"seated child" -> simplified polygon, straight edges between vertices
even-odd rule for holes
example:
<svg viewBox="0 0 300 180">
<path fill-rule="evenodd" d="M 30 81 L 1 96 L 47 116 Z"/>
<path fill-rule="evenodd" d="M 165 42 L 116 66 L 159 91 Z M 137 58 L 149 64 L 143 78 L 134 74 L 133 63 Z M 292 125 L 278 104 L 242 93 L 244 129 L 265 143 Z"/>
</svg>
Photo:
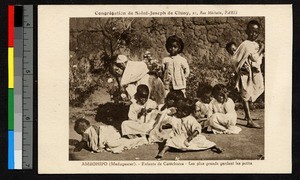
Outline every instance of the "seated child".
<svg viewBox="0 0 300 180">
<path fill-rule="evenodd" d="M 235 110 L 235 105 L 232 99 L 227 97 L 228 92 L 225 86 L 221 84 L 217 84 L 213 89 L 213 95 L 214 99 L 211 101 L 209 105 L 211 110 L 212 110 L 212 114 L 209 118 L 209 125 L 210 125 L 209 129 L 210 129 L 216 134 L 238 134 L 241 130 L 242 129 L 236 126 L 237 118 L 237 114 Z"/>
<path fill-rule="evenodd" d="M 184 101 L 178 102 L 177 106 L 177 110 L 176 114 L 172 118 L 172 128 L 173 134 L 166 142 L 164 148 L 160 151 L 156 157 L 158 159 L 162 158 L 165 153 L 171 148 L 179 149 L 184 151 L 191 150 L 201 150 L 210 149 L 216 153 L 220 153 L 223 151 L 217 147 L 215 143 L 207 140 L 205 136 L 201 134 L 201 126 L 191 114 L 195 109 L 195 105 L 193 101 L 185 99 Z"/>
<path fill-rule="evenodd" d="M 78 143 L 77 143 L 75 148 L 74 151 L 77 152 L 82 150 L 82 148 L 87 148 L 92 152 L 96 152 L 96 153 L 100 152 L 104 149 L 108 151 L 110 151 L 114 153 L 120 153 L 125 149 L 130 149 L 147 143 L 147 140 L 144 138 L 142 138 L 131 140 L 125 138 L 121 138 L 120 134 L 119 133 L 113 126 L 103 125 L 99 126 L 91 125 L 89 121 L 83 118 L 80 118 L 75 121 L 74 130 L 79 134 L 82 136 L 82 140 Z"/>
<path fill-rule="evenodd" d="M 153 124 L 155 123 L 155 118 L 157 114 L 157 104 L 153 100 L 149 99 L 149 89 L 147 85 L 141 84 L 142 85 L 138 85 L 136 94 L 134 95 L 135 100 L 130 106 L 129 110 L 128 115 L 129 120 L 123 121 L 121 125 L 122 135 L 126 136 L 130 139 L 134 138 L 137 136 L 143 136 L 148 135 L 150 130 L 153 128 Z"/>
<path fill-rule="evenodd" d="M 205 127 L 207 126 L 207 119 L 208 117 L 211 113 L 209 107 L 209 103 L 210 103 L 212 99 L 211 94 L 212 96 L 212 86 L 208 85 L 201 86 L 198 87 L 197 94 L 198 100 L 195 105 L 195 112 L 192 114 L 201 125 L 203 129 Z"/>
<path fill-rule="evenodd" d="M 171 127 L 170 117 L 174 115 L 176 113 L 176 109 L 175 106 L 180 100 L 184 99 L 184 95 L 182 91 L 180 90 L 171 90 L 167 95 L 165 101 L 166 103 L 159 106 L 158 108 L 160 112 L 158 114 L 155 119 L 155 123 L 152 130 L 150 131 L 149 136 L 149 142 L 161 142 L 168 138 L 169 137 L 172 130 L 171 129 L 172 125 Z"/>
</svg>

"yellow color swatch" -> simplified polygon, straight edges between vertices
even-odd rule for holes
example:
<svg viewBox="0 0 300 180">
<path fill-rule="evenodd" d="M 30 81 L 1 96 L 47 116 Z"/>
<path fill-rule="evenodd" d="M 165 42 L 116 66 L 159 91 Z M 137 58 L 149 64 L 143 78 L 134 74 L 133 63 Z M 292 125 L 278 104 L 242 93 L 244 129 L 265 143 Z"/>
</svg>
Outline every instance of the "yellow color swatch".
<svg viewBox="0 0 300 180">
<path fill-rule="evenodd" d="M 9 47 L 8 50 L 8 88 L 14 88 L 14 49 L 13 47 Z"/>
</svg>

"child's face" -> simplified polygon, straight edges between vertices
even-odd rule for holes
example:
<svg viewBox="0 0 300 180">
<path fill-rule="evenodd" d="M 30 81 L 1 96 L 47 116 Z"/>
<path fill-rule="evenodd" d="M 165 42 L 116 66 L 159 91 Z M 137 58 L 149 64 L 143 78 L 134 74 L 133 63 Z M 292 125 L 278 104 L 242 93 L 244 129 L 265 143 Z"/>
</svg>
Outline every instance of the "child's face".
<svg viewBox="0 0 300 180">
<path fill-rule="evenodd" d="M 205 94 L 201 97 L 201 101 L 204 103 L 209 104 L 211 100 L 211 93 L 207 93 Z"/>
<path fill-rule="evenodd" d="M 176 104 L 173 103 L 176 102 L 172 99 L 167 99 L 166 104 L 168 107 L 172 107 Z"/>
<path fill-rule="evenodd" d="M 87 128 L 88 125 L 86 124 L 81 124 L 75 129 L 76 133 L 77 133 L 81 135 L 84 133 Z"/>
<path fill-rule="evenodd" d="M 255 24 L 250 24 L 247 29 L 246 32 L 248 36 L 248 40 L 253 41 L 255 41 L 257 38 L 259 34 L 259 26 Z"/>
<path fill-rule="evenodd" d="M 221 94 L 217 95 L 216 99 L 218 102 L 223 104 L 226 100 L 226 96 L 224 94 L 220 93 Z"/>
<path fill-rule="evenodd" d="M 171 56 L 174 56 L 178 54 L 180 46 L 179 45 L 177 42 L 172 42 L 168 47 L 167 51 L 169 52 Z"/>
<path fill-rule="evenodd" d="M 177 109 L 176 116 L 178 118 L 182 118 L 187 116 L 187 113 L 185 112 L 181 109 Z"/>
<path fill-rule="evenodd" d="M 236 52 L 237 48 L 235 44 L 232 44 L 228 50 L 228 52 L 231 56 L 232 55 Z"/>
<path fill-rule="evenodd" d="M 141 97 L 137 99 L 137 103 L 140 105 L 144 105 L 147 101 L 147 98 L 143 97 Z"/>
<path fill-rule="evenodd" d="M 113 68 L 113 72 L 119 77 L 121 77 L 123 73 L 123 70 L 119 67 L 116 65 L 114 65 Z"/>
</svg>

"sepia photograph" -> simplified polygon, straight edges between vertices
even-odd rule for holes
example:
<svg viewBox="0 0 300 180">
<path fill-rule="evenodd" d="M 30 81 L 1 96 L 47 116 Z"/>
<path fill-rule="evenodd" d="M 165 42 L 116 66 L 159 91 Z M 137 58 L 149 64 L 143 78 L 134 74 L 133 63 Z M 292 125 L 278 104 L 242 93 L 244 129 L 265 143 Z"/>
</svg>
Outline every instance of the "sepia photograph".
<svg viewBox="0 0 300 180">
<path fill-rule="evenodd" d="M 69 160 L 233 160 L 264 160 L 264 101 L 265 17 L 135 17 L 119 17 L 117 18 L 70 18 L 70 26 L 69 93 Z"/>
<path fill-rule="evenodd" d="M 169 173 L 173 174 L 184 173 L 290 173 L 292 162 L 291 144 L 292 58 L 292 5 L 104 5 L 40 5 L 38 9 L 38 82 L 38 119 L 38 170 L 40 174 L 65 173 L 79 174 L 86 173 L 115 174 L 124 173 L 134 174 L 139 173 Z"/>
</svg>

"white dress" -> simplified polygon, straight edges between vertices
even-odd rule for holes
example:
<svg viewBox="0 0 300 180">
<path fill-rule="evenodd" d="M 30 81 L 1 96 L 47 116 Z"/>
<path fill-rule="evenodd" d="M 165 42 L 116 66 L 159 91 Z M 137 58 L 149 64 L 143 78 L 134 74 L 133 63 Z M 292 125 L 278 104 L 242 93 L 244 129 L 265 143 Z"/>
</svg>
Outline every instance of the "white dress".
<svg viewBox="0 0 300 180">
<path fill-rule="evenodd" d="M 172 118 L 172 122 L 173 128 L 172 127 L 173 132 L 173 136 L 168 139 L 166 143 L 167 146 L 182 150 L 184 151 L 189 150 L 203 150 L 208 149 L 216 145 L 215 143 L 208 140 L 207 140 L 205 136 L 201 134 L 201 127 L 200 125 L 193 116 L 189 116 L 180 119 L 175 117 Z M 188 143 L 188 146 L 184 143 L 188 137 L 192 135 L 196 130 L 200 133 Z"/>
<path fill-rule="evenodd" d="M 157 120 L 153 126 L 153 129 L 150 131 L 148 140 L 149 140 L 150 144 L 152 142 L 162 142 L 167 139 L 172 135 L 172 129 L 162 129 L 162 126 L 168 124 L 172 124 L 171 119 L 172 121 L 172 116 L 168 115 L 171 113 L 171 109 L 170 108 L 166 108 L 158 113 L 158 116 L 156 120 Z M 158 108 L 160 109 L 165 105 L 161 105 L 162 106 Z"/>
<path fill-rule="evenodd" d="M 202 127 L 203 128 L 208 126 L 209 125 L 208 122 L 208 117 L 210 116 L 211 112 L 209 105 L 209 104 L 201 102 L 202 101 L 197 101 L 195 105 L 195 113 L 194 111 L 193 115 L 200 124 Z"/>
<path fill-rule="evenodd" d="M 212 114 L 209 118 L 209 124 L 212 131 L 216 134 L 221 134 L 225 133 L 234 134 L 238 134 L 241 130 L 242 129 L 236 126 L 237 118 L 237 114 L 235 110 L 235 105 L 232 99 L 228 97 L 227 101 L 222 104 L 220 103 L 215 99 L 212 100 L 209 105 L 211 110 L 212 110 Z"/>
<path fill-rule="evenodd" d="M 142 145 L 147 144 L 147 142 L 146 138 L 139 138 L 133 139 L 121 138 L 120 134 L 113 126 L 107 125 L 102 125 L 98 127 L 93 125 L 92 125 L 84 132 L 82 140 L 87 142 L 88 147 L 91 151 L 95 152 L 99 152 L 103 150 L 104 149 L 108 151 L 110 151 L 114 153 L 121 153 L 123 150 L 128 149 L 134 148 Z"/>
<path fill-rule="evenodd" d="M 128 116 L 129 120 L 127 120 L 123 121 L 121 125 L 122 135 L 128 135 L 139 134 L 144 135 L 148 134 L 151 129 L 153 128 L 153 124 L 155 123 L 155 118 L 157 115 L 157 103 L 150 99 L 148 99 L 146 103 L 144 105 L 140 105 L 135 102 L 133 102 L 130 106 Z M 146 116 L 142 116 L 138 118 L 138 114 L 140 113 L 143 108 L 148 109 L 154 109 L 150 112 L 146 114 Z"/>
</svg>

